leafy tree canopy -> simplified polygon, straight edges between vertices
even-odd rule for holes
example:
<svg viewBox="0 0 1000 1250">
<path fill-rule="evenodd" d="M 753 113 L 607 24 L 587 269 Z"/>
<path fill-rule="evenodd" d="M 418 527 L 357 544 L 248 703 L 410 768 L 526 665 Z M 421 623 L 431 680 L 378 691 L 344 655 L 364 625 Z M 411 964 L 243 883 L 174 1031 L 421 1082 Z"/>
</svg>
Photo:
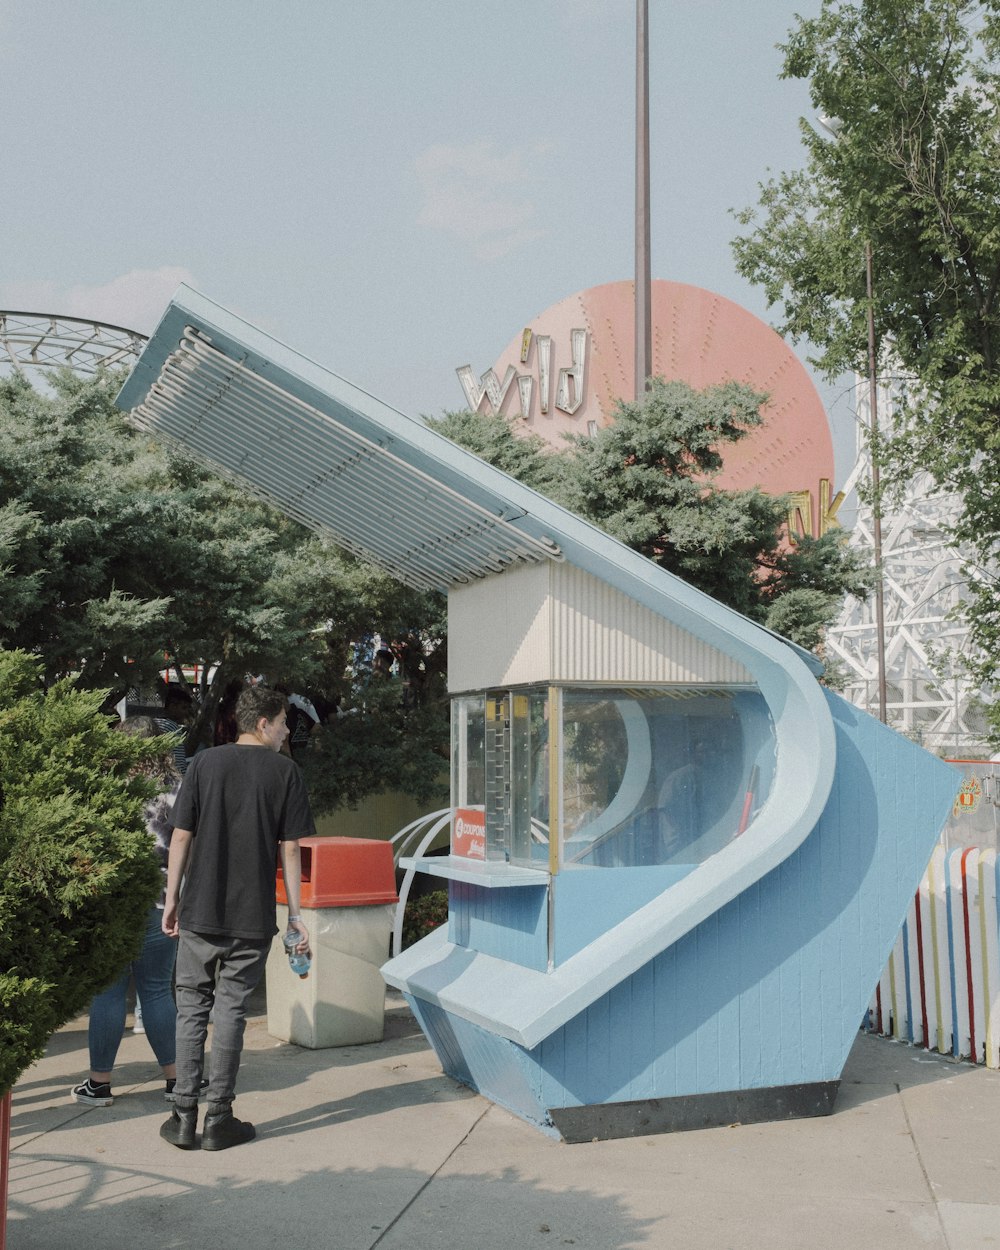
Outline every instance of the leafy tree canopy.
<svg viewBox="0 0 1000 1250">
<path fill-rule="evenodd" d="M 202 689 L 204 714 L 192 737 L 210 740 L 215 701 L 230 678 L 256 673 L 339 700 L 345 710 L 362 702 L 356 688 L 365 665 L 364 642 L 377 632 L 391 638 L 408 634 L 427 650 L 428 677 L 438 678 L 444 662 L 444 599 L 413 593 L 373 567 L 359 563 L 236 485 L 222 480 L 176 449 L 168 450 L 131 428 L 113 402 L 120 379 L 104 376 L 86 381 L 65 373 L 54 378 L 55 395 L 42 394 L 20 377 L 0 381 L 0 646 L 22 646 L 39 658 L 47 685 L 73 672 L 82 688 L 152 688 L 166 655 L 219 672 L 210 690 Z M 411 766 L 410 755 L 446 754 L 447 726 L 439 681 L 427 680 L 428 702 L 438 694 L 437 719 L 429 713 L 409 735 L 397 732 L 395 721 L 379 736 L 380 721 L 389 713 L 370 699 L 364 701 L 365 732 L 395 744 L 395 753 L 379 774 L 357 761 L 356 772 L 316 776 L 312 796 L 320 809 L 396 785 L 397 777 Z"/>
<path fill-rule="evenodd" d="M 816 361 L 831 377 L 848 368 L 864 371 L 867 346 L 866 245 L 872 246 L 875 324 L 884 356 L 917 379 L 893 431 L 875 450 L 889 485 L 903 482 L 920 467 L 964 500 L 955 536 L 972 546 L 981 565 L 995 571 L 1000 509 L 1000 4 L 997 0 L 825 0 L 817 19 L 799 20 L 784 48 L 784 76 L 807 80 L 813 108 L 836 132 L 836 140 L 811 121 L 801 121 L 806 168 L 771 178 L 762 188 L 758 206 L 739 215 L 747 230 L 734 244 L 738 269 L 782 309 L 781 332 L 816 345 Z M 1000 596 L 995 575 L 973 577 L 968 616 L 973 636 L 986 655 L 979 677 L 994 681 L 1000 635 Z"/>
<path fill-rule="evenodd" d="M 684 382 L 653 379 L 641 403 L 618 403 L 612 423 L 592 438 L 573 437 L 565 451 L 550 451 L 537 439 L 513 461 L 508 446 L 517 440 L 504 419 L 451 413 L 429 424 L 493 463 L 514 467 L 531 484 L 544 483 L 552 497 L 675 574 L 733 608 L 808 647 L 818 646 L 823 627 L 832 619 L 846 590 L 864 593 L 866 580 L 855 555 L 832 530 L 819 539 L 803 539 L 790 548 L 784 540 L 788 501 L 754 490 L 728 491 L 711 484 L 722 465 L 726 448 L 760 425 L 766 396 L 738 383 L 724 383 L 698 392 Z"/>
</svg>

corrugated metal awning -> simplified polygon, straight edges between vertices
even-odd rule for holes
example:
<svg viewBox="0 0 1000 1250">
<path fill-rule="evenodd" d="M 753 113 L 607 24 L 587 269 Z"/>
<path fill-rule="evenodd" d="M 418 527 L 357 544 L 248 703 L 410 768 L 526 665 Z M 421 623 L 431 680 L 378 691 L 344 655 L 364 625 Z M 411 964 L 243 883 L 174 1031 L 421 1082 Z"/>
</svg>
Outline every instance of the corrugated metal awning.
<svg viewBox="0 0 1000 1250">
<path fill-rule="evenodd" d="M 441 589 L 504 570 L 510 564 L 561 558 L 557 544 L 512 523 L 526 514 L 503 499 L 475 499 L 469 482 L 448 483 L 435 465 L 433 474 L 421 467 L 409 440 L 393 439 L 389 428 L 374 428 L 361 407 L 376 402 L 358 390 L 355 410 L 336 391 L 355 390 L 331 373 L 329 392 L 295 385 L 274 360 L 227 334 L 219 334 L 175 302 L 170 311 L 187 311 L 182 330 L 164 352 L 160 329 L 152 342 L 162 355 L 143 397 L 130 411 L 133 422 L 245 485 L 289 515 L 418 589 Z M 431 434 L 422 424 L 386 409 L 413 428 L 405 432 Z M 131 378 L 118 401 L 126 408 Z M 299 357 L 309 373 L 317 367 Z M 278 356 L 289 351 L 274 343 Z"/>
</svg>

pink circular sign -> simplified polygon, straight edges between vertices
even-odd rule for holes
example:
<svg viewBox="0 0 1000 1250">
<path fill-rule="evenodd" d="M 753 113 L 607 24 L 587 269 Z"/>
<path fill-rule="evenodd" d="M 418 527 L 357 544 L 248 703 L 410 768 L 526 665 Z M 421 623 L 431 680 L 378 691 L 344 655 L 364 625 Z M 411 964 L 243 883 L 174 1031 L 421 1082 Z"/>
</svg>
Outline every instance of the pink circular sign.
<svg viewBox="0 0 1000 1250">
<path fill-rule="evenodd" d="M 797 493 L 804 514 L 805 493 L 811 497 L 808 522 L 803 514 L 801 528 L 815 533 L 823 531 L 834 465 L 832 438 L 822 401 L 806 370 L 786 343 L 765 323 L 729 299 L 694 286 L 657 279 L 652 286 L 653 374 L 684 381 L 697 388 L 728 380 L 741 381 L 770 396 L 763 410 L 765 425 L 725 451 L 725 466 L 717 481 L 728 488 L 760 486 L 770 494 Z M 557 303 L 535 318 L 507 347 L 490 371 L 477 378 L 469 367 L 458 371 L 470 406 L 481 411 L 499 411 L 554 446 L 561 446 L 563 433 L 591 434 L 611 422 L 616 399 L 634 395 L 633 283 L 621 281 L 590 288 Z"/>
</svg>

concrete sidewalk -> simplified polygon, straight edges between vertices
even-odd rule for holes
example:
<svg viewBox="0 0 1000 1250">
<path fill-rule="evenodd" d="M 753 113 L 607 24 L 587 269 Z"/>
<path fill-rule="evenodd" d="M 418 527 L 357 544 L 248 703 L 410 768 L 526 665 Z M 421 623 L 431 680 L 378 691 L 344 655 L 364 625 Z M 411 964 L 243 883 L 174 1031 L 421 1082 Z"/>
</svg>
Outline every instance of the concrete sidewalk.
<svg viewBox="0 0 1000 1250">
<path fill-rule="evenodd" d="M 86 1019 L 75 1021 L 52 1039 L 46 1056 L 15 1089 L 8 1250 L 248 1250 L 282 1244 L 337 1250 L 497 1250 L 573 1246 L 586 1250 L 624 1250 L 639 1246 L 691 1250 L 831 1250 L 868 1245 L 890 1250 L 929 1247 L 968 1250 L 1000 1247 L 1000 1073 L 953 1062 L 876 1038 L 858 1037 L 830 1118 L 569 1146 L 548 1139 L 443 1075 L 401 998 L 390 994 L 384 1043 L 311 1053 L 267 1036 L 262 995 L 248 1033 L 236 1112 L 258 1125 L 258 1141 L 221 1153 L 180 1152 L 161 1140 L 156 1130 L 169 1111 L 146 1040 L 128 1033 L 120 1051 L 112 1109 L 87 1109 L 68 1099 L 69 1086 L 86 1076 Z"/>
</svg>

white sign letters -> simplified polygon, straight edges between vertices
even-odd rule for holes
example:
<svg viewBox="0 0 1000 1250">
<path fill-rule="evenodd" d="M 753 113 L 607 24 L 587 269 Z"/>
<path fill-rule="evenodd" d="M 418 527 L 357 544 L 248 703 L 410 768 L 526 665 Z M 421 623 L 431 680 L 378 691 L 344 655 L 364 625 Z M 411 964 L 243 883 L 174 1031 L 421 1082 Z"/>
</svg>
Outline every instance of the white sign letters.
<svg viewBox="0 0 1000 1250">
<path fill-rule="evenodd" d="M 529 364 L 532 343 L 535 347 L 535 370 L 519 374 L 513 365 L 508 365 L 502 383 L 492 367 L 477 379 L 470 364 L 456 369 L 468 406 L 473 411 L 480 411 L 484 401 L 489 415 L 500 415 L 512 385 L 516 379 L 520 418 L 530 420 L 535 381 L 538 385 L 540 413 L 545 416 L 549 411 L 551 390 L 552 340 L 550 335 L 536 335 L 528 328 L 522 334 L 520 364 Z M 576 328 L 570 331 L 570 354 L 572 363 L 559 369 L 554 407 L 570 416 L 574 415 L 583 403 L 588 337 L 586 329 Z"/>
</svg>

